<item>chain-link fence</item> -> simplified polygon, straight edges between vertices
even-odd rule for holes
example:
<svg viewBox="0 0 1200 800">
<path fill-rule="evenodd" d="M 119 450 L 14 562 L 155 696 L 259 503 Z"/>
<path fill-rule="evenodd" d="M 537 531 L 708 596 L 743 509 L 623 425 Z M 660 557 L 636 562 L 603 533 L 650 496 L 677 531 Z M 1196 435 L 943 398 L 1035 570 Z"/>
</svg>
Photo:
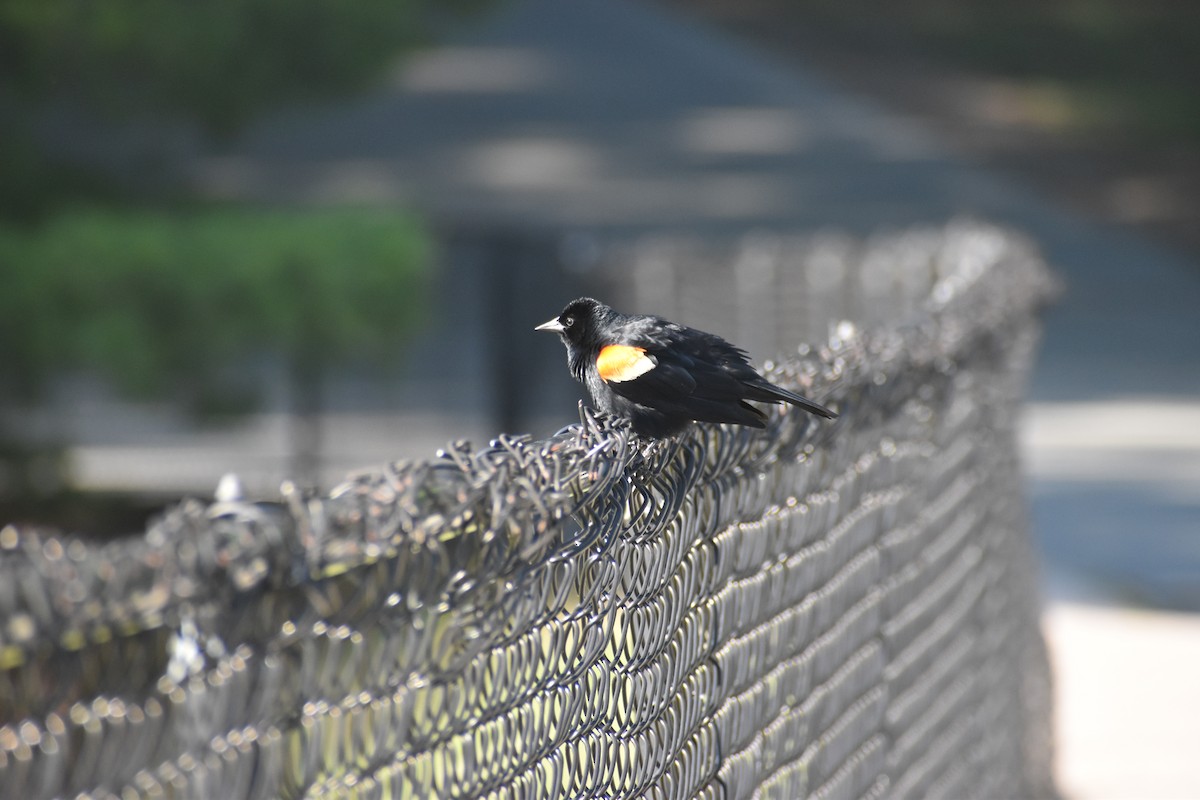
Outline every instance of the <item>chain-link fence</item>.
<svg viewBox="0 0 1200 800">
<path fill-rule="evenodd" d="M 228 498 L 173 508 L 141 538 L 100 546 L 69 537 L 3 529 L 0 541 L 0 795 L 7 798 L 89 797 L 654 798 L 1031 797 L 1051 795 L 1048 672 L 1037 624 L 1038 602 L 1015 448 L 1014 422 L 1038 335 L 1036 312 L 1052 286 L 1039 257 L 1019 238 L 987 227 L 961 226 L 876 241 L 863 254 L 880 304 L 897 295 L 883 286 L 921 286 L 889 322 L 837 326 L 828 343 L 769 367 L 769 378 L 837 407 L 842 417 L 826 424 L 789 408 L 774 409 L 768 431 L 700 426 L 671 442 L 644 443 L 583 411 L 580 423 L 545 441 L 502 438 L 480 451 L 457 445 L 429 462 L 397 464 L 352 478 L 324 497 L 286 491 L 278 504 Z"/>
</svg>

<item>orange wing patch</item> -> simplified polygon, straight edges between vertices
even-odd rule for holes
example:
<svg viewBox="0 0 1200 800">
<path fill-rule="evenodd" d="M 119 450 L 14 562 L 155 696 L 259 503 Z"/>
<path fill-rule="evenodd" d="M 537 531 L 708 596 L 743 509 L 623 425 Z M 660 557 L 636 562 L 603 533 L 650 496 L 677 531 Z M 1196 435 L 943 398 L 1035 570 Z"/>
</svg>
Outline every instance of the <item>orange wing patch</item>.
<svg viewBox="0 0 1200 800">
<path fill-rule="evenodd" d="M 632 380 L 649 371 L 657 365 L 652 356 L 647 356 L 643 348 L 624 345 L 608 345 L 600 351 L 596 364 L 599 375 L 605 382 L 622 382 Z"/>
</svg>

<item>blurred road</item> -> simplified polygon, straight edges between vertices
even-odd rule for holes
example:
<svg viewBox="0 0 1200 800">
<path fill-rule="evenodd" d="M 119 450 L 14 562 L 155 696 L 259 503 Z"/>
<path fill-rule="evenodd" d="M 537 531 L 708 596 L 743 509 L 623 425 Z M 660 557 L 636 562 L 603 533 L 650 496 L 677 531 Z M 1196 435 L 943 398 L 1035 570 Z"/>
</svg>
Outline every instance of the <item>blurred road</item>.
<svg viewBox="0 0 1200 800">
<path fill-rule="evenodd" d="M 627 0 L 530 0 L 502 5 L 462 39 L 411 59 L 380 91 L 335 107 L 299 110 L 265 120 L 229 151 L 195 154 L 183 167 L 197 188 L 214 197 L 312 203 L 414 203 L 439 219 L 558 229 L 608 241 L 649 231 L 705 232 L 832 227 L 859 232 L 969 214 L 1012 225 L 1033 235 L 1067 282 L 1067 295 L 1048 315 L 1044 350 L 1034 377 L 1024 435 L 1035 535 L 1042 550 L 1050 605 L 1047 628 L 1059 670 L 1063 785 L 1074 797 L 1200 797 L 1200 750 L 1178 724 L 1195 709 L 1196 655 L 1179 637 L 1195 634 L 1195 617 L 1122 612 L 1123 602 L 1200 611 L 1200 265 L 1149 241 L 1072 214 L 1017 183 L 966 164 L 929 132 L 865 100 L 835 90 L 798 58 L 781 63 L 682 15 Z M 407 424 L 377 418 L 337 428 L 336 449 L 372 460 L 389 447 L 429 449 L 451 427 L 432 415 Z M 92 442 L 80 452 L 84 482 L 155 477 L 122 473 L 121 464 L 144 471 L 157 444 L 114 454 L 112 442 Z M 1126 758 L 1135 745 L 1157 752 L 1158 764 Z M 1122 781 L 1107 781 L 1118 763 L 1129 769 Z M 1143 688 L 1156 702 L 1126 702 Z M 193 458 L 189 480 L 211 462 Z M 216 470 L 199 484 L 215 485 Z"/>
</svg>

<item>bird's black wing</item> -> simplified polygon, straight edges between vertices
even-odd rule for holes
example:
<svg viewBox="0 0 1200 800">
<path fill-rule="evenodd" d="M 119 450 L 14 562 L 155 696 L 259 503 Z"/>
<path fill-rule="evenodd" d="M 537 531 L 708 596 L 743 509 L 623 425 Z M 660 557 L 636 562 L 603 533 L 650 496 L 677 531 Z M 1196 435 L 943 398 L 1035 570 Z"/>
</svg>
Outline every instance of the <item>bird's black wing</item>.
<svg viewBox="0 0 1200 800">
<path fill-rule="evenodd" d="M 730 422 L 762 427 L 764 416 L 761 411 L 741 401 L 747 396 L 744 382 L 747 377 L 759 377 L 749 365 L 743 352 L 717 336 L 671 324 L 660 324 L 649 331 L 625 331 L 624 342 L 644 355 L 636 374 L 624 380 L 605 380 L 608 387 L 618 395 L 637 404 L 682 417 L 707 422 Z"/>
</svg>

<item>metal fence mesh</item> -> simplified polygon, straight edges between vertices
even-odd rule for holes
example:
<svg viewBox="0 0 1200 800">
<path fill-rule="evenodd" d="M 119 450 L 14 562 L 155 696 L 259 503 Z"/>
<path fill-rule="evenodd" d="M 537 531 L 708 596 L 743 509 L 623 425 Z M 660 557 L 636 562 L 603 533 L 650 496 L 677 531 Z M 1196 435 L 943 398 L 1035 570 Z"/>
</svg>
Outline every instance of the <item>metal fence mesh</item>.
<svg viewBox="0 0 1200 800">
<path fill-rule="evenodd" d="M 1014 422 L 1037 337 L 1036 310 L 1051 286 L 1041 261 L 1021 239 L 990 228 L 960 224 L 917 239 L 882 240 L 872 252 L 901 282 L 914 263 L 928 276 L 922 301 L 895 324 L 838 328 L 829 344 L 771 367 L 771 379 L 834 402 L 843 415 L 832 425 L 780 408 L 766 432 L 701 426 L 674 441 L 648 445 L 584 411 L 579 424 L 544 442 L 502 438 L 480 452 L 458 445 L 435 459 L 356 476 L 322 498 L 285 491 L 281 503 L 188 503 L 170 511 L 141 538 L 100 547 L 69 537 L 6 529 L 0 535 L 0 797 L 453 797 L 638 797 L 671 798 L 1030 797 L 1051 795 L 1048 673 L 1037 625 L 1038 603 L 1015 451 Z"/>
</svg>

